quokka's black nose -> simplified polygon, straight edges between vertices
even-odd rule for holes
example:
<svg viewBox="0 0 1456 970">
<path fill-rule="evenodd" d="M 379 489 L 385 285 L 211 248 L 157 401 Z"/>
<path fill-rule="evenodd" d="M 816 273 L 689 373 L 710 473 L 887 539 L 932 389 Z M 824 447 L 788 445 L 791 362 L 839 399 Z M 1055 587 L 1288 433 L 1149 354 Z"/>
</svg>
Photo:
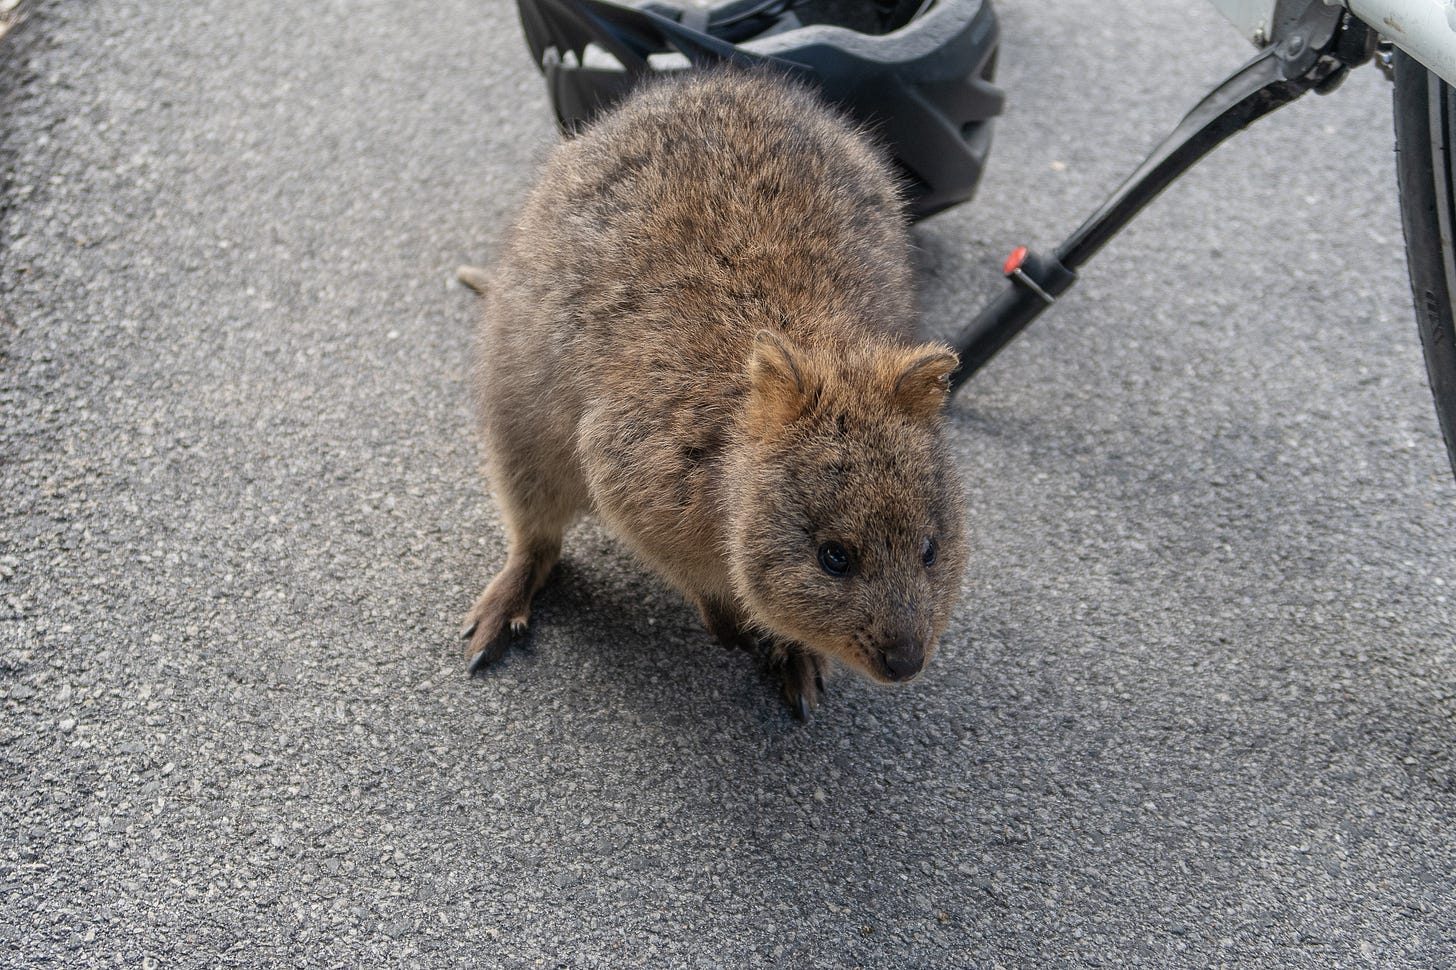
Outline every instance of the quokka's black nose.
<svg viewBox="0 0 1456 970">
<path fill-rule="evenodd" d="M 903 638 L 893 643 L 881 651 L 881 661 L 887 677 L 891 680 L 897 682 L 908 680 L 920 672 L 924 665 L 924 649 L 918 641 L 908 638 Z"/>
</svg>

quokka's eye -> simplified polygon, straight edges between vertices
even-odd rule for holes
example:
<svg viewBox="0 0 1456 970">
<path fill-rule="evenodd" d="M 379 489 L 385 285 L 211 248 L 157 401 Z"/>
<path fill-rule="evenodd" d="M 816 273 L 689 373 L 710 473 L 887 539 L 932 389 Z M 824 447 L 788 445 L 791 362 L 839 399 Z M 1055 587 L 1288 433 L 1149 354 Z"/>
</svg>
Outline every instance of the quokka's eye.
<svg viewBox="0 0 1456 970">
<path fill-rule="evenodd" d="M 936 563 L 938 550 L 937 544 L 933 538 L 927 538 L 923 540 L 921 548 L 921 559 L 923 564 L 928 567 Z"/>
<path fill-rule="evenodd" d="M 818 550 L 818 560 L 823 570 L 827 573 L 834 576 L 845 576 L 852 570 L 852 563 L 849 553 L 841 543 L 833 541 L 822 543 Z"/>
</svg>

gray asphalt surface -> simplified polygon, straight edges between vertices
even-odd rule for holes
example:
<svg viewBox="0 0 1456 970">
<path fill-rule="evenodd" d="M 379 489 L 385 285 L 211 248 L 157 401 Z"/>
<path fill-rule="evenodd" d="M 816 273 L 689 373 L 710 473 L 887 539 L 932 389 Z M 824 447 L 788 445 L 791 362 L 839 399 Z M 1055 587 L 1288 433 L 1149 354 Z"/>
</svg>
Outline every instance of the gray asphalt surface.
<svg viewBox="0 0 1456 970">
<path fill-rule="evenodd" d="M 4 202 L 0 234 L 0 966 L 1440 967 L 1456 963 L 1455 491 L 1424 384 L 1395 209 L 1388 84 L 1367 68 L 1334 97 L 1298 103 L 1222 150 L 1096 259 L 1079 289 L 971 384 L 951 412 L 976 538 L 962 606 L 928 675 L 901 691 L 838 678 L 814 724 L 797 726 L 755 670 L 708 639 L 693 613 L 593 525 L 571 535 L 560 580 L 540 598 L 533 641 L 484 682 L 465 679 L 455 637 L 459 616 L 504 556 L 499 522 L 478 475 L 464 380 L 472 296 L 450 282 L 457 263 L 484 260 L 555 132 L 509 5 L 499 0 L 41 1 L 0 52 Z M 920 228 L 927 326 L 946 330 L 994 291 L 1000 258 L 1018 242 L 1055 243 L 1247 49 L 1205 3 L 1002 2 L 1004 116 L 979 200 Z"/>
</svg>

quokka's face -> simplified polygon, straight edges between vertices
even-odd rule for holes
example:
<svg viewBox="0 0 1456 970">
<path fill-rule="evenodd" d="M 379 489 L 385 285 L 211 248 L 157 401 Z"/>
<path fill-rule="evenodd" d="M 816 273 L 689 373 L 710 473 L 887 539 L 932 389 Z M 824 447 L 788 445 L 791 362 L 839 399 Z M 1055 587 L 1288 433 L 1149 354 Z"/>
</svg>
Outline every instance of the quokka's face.
<svg viewBox="0 0 1456 970">
<path fill-rule="evenodd" d="M 961 484 L 939 440 L 939 399 L 932 410 L 906 406 L 878 385 L 896 382 L 865 380 L 857 373 L 818 382 L 810 365 L 794 360 L 806 388 L 805 407 L 765 431 L 741 465 L 732 539 L 735 588 L 759 622 L 773 632 L 842 662 L 881 682 L 905 681 L 918 675 L 933 654 L 956 601 L 966 560 Z"/>
</svg>

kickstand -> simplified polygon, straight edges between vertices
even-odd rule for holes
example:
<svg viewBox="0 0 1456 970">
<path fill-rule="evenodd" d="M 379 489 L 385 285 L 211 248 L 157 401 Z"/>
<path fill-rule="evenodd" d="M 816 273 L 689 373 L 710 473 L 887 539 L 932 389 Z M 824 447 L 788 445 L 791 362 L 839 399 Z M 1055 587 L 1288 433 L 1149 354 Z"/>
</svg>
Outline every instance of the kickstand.
<svg viewBox="0 0 1456 970">
<path fill-rule="evenodd" d="M 1323 93 L 1333 90 L 1351 68 L 1371 58 L 1376 37 L 1360 20 L 1315 0 L 1278 40 L 1213 89 L 1182 121 L 1110 198 L 1048 257 L 1021 247 L 1014 251 L 1003 266 L 1010 285 L 954 338 L 962 365 L 950 380 L 953 392 L 1076 282 L 1077 270 L 1165 188 L 1226 139 L 1263 116 L 1313 90 Z"/>
</svg>

